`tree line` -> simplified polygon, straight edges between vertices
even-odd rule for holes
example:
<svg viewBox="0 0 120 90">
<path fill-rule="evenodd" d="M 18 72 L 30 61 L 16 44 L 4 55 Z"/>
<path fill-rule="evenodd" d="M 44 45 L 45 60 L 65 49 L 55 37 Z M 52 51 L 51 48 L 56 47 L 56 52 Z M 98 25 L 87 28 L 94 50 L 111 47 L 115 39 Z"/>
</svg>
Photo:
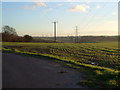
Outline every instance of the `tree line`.
<svg viewBox="0 0 120 90">
<path fill-rule="evenodd" d="M 0 39 L 2 37 L 2 43 L 3 42 L 35 42 L 48 43 L 53 43 L 54 41 L 53 40 L 41 39 L 37 39 L 29 35 L 19 36 L 16 31 L 16 29 L 7 25 L 6 25 L 2 27 L 2 33 L 0 33 Z M 1 40 L 0 40 L 0 41 L 1 41 Z"/>
<path fill-rule="evenodd" d="M 34 42 L 49 43 L 54 43 L 54 37 L 33 37 L 29 35 L 19 36 L 18 35 L 16 31 L 16 29 L 14 29 L 14 28 L 7 25 L 5 25 L 2 29 L 2 34 L 1 36 L 0 34 L 0 39 L 2 35 L 2 40 L 4 42 Z M 110 41 L 117 41 L 119 40 L 119 36 L 78 36 L 78 43 L 87 42 L 95 42 Z M 66 37 L 57 37 L 57 39 L 56 43 L 60 43 L 64 42 L 67 43 L 65 42 L 72 43 L 76 43 L 76 37 L 74 36 L 70 36 Z M 1 42 L 1 38 L 0 40 Z"/>
<path fill-rule="evenodd" d="M 32 42 L 33 41 L 33 37 L 29 35 L 25 35 L 22 37 L 23 36 L 18 36 L 17 32 L 16 32 L 15 28 L 11 27 L 7 25 L 5 25 L 2 29 L 2 41 L 5 42 Z"/>
</svg>

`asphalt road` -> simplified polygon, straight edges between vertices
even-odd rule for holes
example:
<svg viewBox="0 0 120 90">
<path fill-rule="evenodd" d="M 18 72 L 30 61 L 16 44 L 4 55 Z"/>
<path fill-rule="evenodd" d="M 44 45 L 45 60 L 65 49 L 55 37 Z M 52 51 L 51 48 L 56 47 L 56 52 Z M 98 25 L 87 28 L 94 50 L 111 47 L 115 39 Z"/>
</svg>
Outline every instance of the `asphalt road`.
<svg viewBox="0 0 120 90">
<path fill-rule="evenodd" d="M 52 61 L 50 60 L 52 59 L 42 58 L 44 57 L 38 58 L 30 56 L 19 55 L 10 53 L 3 53 L 2 56 L 2 77 L 2 87 L 5 88 L 82 88 L 82 86 L 76 84 L 81 80 L 82 80 L 82 74 L 79 72 L 73 69 L 68 68 L 56 62 Z"/>
</svg>

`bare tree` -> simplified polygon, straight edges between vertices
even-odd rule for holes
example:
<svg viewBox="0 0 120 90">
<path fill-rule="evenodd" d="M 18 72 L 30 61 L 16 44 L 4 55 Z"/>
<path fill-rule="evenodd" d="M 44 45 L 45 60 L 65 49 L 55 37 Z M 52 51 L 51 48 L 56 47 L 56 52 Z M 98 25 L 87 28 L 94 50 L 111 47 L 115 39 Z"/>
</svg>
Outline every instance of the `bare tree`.
<svg viewBox="0 0 120 90">
<path fill-rule="evenodd" d="M 14 28 L 7 25 L 5 25 L 2 29 L 2 33 L 13 35 L 17 35 L 16 30 Z"/>
<path fill-rule="evenodd" d="M 2 29 L 2 41 L 9 42 L 13 41 L 13 42 L 17 41 L 18 36 L 14 28 L 11 27 L 7 25 L 5 25 Z"/>
</svg>

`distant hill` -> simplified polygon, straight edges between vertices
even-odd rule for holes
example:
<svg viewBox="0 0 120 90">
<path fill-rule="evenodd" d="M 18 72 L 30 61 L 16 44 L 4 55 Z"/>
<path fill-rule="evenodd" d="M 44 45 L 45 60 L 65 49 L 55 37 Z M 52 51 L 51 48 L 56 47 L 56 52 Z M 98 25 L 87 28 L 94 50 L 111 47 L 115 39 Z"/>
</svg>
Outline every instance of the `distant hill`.
<svg viewBox="0 0 120 90">
<path fill-rule="evenodd" d="M 94 42 L 98 42 L 109 41 L 118 41 L 118 36 L 79 36 L 78 39 L 78 41 L 75 36 L 69 36 L 67 37 L 57 37 L 57 41 L 61 42 L 72 43 L 76 42 L 76 39 L 79 43 L 82 42 L 92 42 L 90 43 Z M 54 38 L 55 37 L 33 37 L 34 39 L 39 41 L 40 40 L 49 40 L 47 41 L 52 40 L 53 42 Z"/>
</svg>

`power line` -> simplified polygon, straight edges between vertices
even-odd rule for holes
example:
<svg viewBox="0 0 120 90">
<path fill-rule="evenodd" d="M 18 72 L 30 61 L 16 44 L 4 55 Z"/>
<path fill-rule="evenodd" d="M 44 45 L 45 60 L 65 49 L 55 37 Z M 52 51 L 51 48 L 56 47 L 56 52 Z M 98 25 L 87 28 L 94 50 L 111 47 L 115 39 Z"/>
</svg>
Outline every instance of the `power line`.
<svg viewBox="0 0 120 90">
<path fill-rule="evenodd" d="M 84 29 L 88 27 L 89 25 L 93 20 L 96 16 L 96 15 L 98 12 L 98 11 L 93 14 L 95 15 L 92 15 L 91 19 L 89 19 L 87 23 L 84 25 L 82 29 Z M 105 5 L 105 3 L 101 6 L 105 6 L 103 5 L 107 6 L 109 4 Z"/>
<path fill-rule="evenodd" d="M 105 18 L 104 19 L 105 21 L 106 16 L 108 19 L 107 15 L 109 14 L 105 14 L 110 12 L 118 5 L 116 5 L 111 8 L 113 9 L 109 11 L 104 13 L 101 17 Z M 93 20 L 89 23 L 88 23 L 86 27 L 85 26 L 86 30 L 88 30 L 88 26 L 93 22 Z M 99 21 L 97 24 L 100 23 Z M 94 19 L 96 17 L 92 18 Z"/>
</svg>

